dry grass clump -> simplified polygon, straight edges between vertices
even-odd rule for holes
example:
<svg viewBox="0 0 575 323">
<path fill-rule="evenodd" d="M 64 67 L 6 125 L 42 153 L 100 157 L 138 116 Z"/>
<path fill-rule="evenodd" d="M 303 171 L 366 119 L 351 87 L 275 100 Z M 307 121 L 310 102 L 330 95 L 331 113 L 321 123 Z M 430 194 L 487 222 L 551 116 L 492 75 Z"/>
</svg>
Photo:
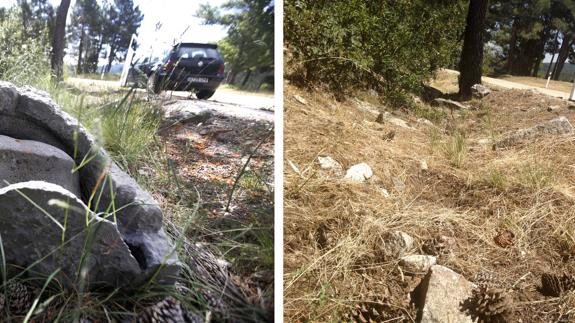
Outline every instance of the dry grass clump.
<svg viewBox="0 0 575 323">
<path fill-rule="evenodd" d="M 339 321 L 363 313 L 365 305 L 374 301 L 364 296 L 375 292 L 385 298 L 376 309 L 379 316 L 408 322 L 417 315 L 409 297 L 422 277 L 405 275 L 397 268 L 398 258 L 386 256 L 383 246 L 386 232 L 401 230 L 415 238 L 414 253 L 424 253 L 423 243 L 443 236 L 455 242 L 437 261 L 472 280 L 481 272 L 494 272 L 500 287 L 510 292 L 516 310 L 524 320 L 547 321 L 567 314 L 574 298 L 569 293 L 549 301 L 537 290 L 542 272 L 575 272 L 575 227 L 572 223 L 575 216 L 575 161 L 575 143 L 572 137 L 545 138 L 504 150 L 492 150 L 490 146 L 478 142 L 490 130 L 502 135 L 519 124 L 533 125 L 538 116 L 530 115 L 527 121 L 517 119 L 520 115 L 508 107 L 509 101 L 504 92 L 495 92 L 488 105 L 472 101 L 478 108 L 461 117 L 456 115 L 431 125 L 418 122 L 411 115 L 396 115 L 408 122 L 412 129 L 402 128 L 388 121 L 376 123 L 378 107 L 355 99 L 340 104 L 327 95 L 301 92 L 288 84 L 285 89 L 285 190 L 284 213 L 285 311 L 286 321 Z M 357 163 L 366 162 L 373 169 L 374 177 L 362 184 L 352 183 L 321 169 L 317 162 L 317 156 L 329 156 L 341 163 L 344 170 Z M 482 121 L 487 106 L 491 111 L 490 123 Z M 544 122 L 548 112 L 541 110 L 538 117 Z M 395 131 L 394 140 L 387 140 L 385 134 Z M 298 102 L 293 95 L 303 96 L 307 103 Z M 426 160 L 427 170 L 420 162 Z M 517 96 L 514 90 L 507 95 Z M 573 121 L 574 114 L 566 116 Z M 546 307 L 545 313 L 537 310 Z"/>
</svg>

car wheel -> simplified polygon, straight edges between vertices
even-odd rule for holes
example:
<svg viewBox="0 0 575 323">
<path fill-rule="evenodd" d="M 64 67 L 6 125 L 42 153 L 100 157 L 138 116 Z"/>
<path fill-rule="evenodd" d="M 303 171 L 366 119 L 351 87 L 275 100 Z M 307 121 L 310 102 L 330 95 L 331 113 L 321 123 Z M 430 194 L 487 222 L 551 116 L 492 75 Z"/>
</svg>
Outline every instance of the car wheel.
<svg viewBox="0 0 575 323">
<path fill-rule="evenodd" d="M 149 93 L 158 94 L 161 92 L 161 86 L 160 88 L 161 81 L 160 83 L 159 78 L 156 73 L 152 73 L 148 79 L 147 84 L 147 88 Z"/>
<path fill-rule="evenodd" d="M 215 91 L 209 90 L 202 90 L 196 93 L 196 97 L 201 100 L 203 100 L 208 99 L 214 95 Z"/>
</svg>

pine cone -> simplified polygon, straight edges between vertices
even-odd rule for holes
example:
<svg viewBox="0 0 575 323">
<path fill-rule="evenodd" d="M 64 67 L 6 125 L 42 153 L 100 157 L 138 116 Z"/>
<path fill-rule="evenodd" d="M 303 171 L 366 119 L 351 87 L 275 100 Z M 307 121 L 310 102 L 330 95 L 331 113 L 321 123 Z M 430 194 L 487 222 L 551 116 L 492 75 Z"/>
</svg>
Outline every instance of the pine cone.
<svg viewBox="0 0 575 323">
<path fill-rule="evenodd" d="M 430 239 L 424 241 L 422 246 L 422 250 L 427 254 L 435 256 L 441 256 L 449 254 L 453 246 L 454 242 L 453 238 L 445 236 L 441 236 Z"/>
<path fill-rule="evenodd" d="M 205 321 L 203 317 L 192 312 L 188 311 L 185 311 L 183 317 L 186 323 L 204 323 Z"/>
<path fill-rule="evenodd" d="M 183 313 L 179 302 L 173 298 L 169 297 L 152 306 L 145 309 L 143 313 L 140 314 L 136 320 L 137 323 L 187 323 L 184 319 Z"/>
<path fill-rule="evenodd" d="M 496 276 L 493 272 L 485 271 L 479 271 L 475 276 L 473 281 L 478 285 L 480 285 L 488 287 L 492 287 L 497 284 L 497 281 Z"/>
<path fill-rule="evenodd" d="M 466 300 L 461 305 L 461 310 L 471 316 L 472 320 L 476 320 L 480 323 L 503 323 L 512 321 L 513 311 L 513 306 L 511 298 L 501 289 L 489 288 L 485 286 L 479 286 L 472 291 L 472 296 Z"/>
<path fill-rule="evenodd" d="M 360 302 L 349 312 L 342 315 L 347 321 L 371 323 L 387 322 L 391 320 L 396 320 L 405 314 L 397 308 L 390 305 L 387 299 L 376 295 L 371 292 L 367 295 L 361 295 L 360 298 L 369 300 Z"/>
<path fill-rule="evenodd" d="M 16 281 L 9 281 L 5 286 L 5 304 L 9 306 L 9 309 L 12 314 L 22 314 L 27 312 L 31 306 L 34 296 L 31 290 L 26 286 Z"/>
<path fill-rule="evenodd" d="M 567 274 L 565 273 L 562 278 L 561 281 L 561 286 L 563 291 L 571 291 L 575 290 L 575 277 L 569 274 Z"/>
<path fill-rule="evenodd" d="M 557 297 L 561 295 L 562 291 L 562 279 L 558 276 L 553 274 L 545 273 L 541 275 L 541 281 L 542 285 L 541 292 L 546 296 L 550 296 Z"/>
</svg>

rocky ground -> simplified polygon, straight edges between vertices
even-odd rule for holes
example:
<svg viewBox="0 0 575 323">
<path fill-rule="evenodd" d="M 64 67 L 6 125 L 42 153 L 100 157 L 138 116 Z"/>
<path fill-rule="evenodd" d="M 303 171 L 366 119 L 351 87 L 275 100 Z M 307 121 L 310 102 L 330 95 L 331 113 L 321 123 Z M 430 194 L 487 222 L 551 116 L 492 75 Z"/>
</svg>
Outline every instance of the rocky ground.
<svg viewBox="0 0 575 323">
<path fill-rule="evenodd" d="M 472 322 L 480 318 L 485 322 L 570 322 L 574 320 L 575 292 L 575 246 L 573 221 L 575 196 L 575 137 L 572 125 L 575 120 L 575 108 L 566 102 L 531 90 L 498 90 L 459 105 L 450 102 L 417 100 L 417 107 L 406 112 L 389 109 L 369 94 L 341 103 L 323 93 L 298 89 L 287 84 L 285 95 L 285 275 L 285 321 L 436 322 Z"/>
</svg>

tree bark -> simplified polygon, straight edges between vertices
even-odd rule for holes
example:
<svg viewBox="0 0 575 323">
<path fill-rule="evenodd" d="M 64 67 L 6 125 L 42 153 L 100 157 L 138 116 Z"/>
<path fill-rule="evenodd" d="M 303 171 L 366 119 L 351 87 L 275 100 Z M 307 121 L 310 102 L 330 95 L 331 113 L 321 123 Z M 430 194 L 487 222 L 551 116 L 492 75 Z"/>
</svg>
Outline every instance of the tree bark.
<svg viewBox="0 0 575 323">
<path fill-rule="evenodd" d="M 558 80 L 560 76 L 562 70 L 571 50 L 571 48 L 573 44 L 573 35 L 569 34 L 570 35 L 565 35 L 560 49 L 558 57 L 557 62 L 554 69 L 552 79 L 554 80 Z"/>
<path fill-rule="evenodd" d="M 59 82 L 63 80 L 63 61 L 65 45 L 65 33 L 66 21 L 67 15 L 71 0 L 62 0 L 58 8 L 52 42 L 52 55 L 51 60 L 52 78 L 54 81 Z"/>
<path fill-rule="evenodd" d="M 550 62 L 546 73 L 545 76 L 546 79 L 551 76 L 551 70 L 555 57 L 557 50 L 558 45 L 558 41 L 559 31 L 557 31 L 555 36 L 554 45 L 555 45 L 553 51 L 552 57 Z"/>
<path fill-rule="evenodd" d="M 250 77 L 252 72 L 251 70 L 247 70 L 246 74 L 241 85 L 241 87 L 245 87 Z"/>
<path fill-rule="evenodd" d="M 519 17 L 515 17 L 513 22 L 512 27 L 511 35 L 509 43 L 509 48 L 507 57 L 506 72 L 507 74 L 511 74 L 513 69 L 513 65 L 515 57 L 517 38 L 518 30 L 519 26 Z"/>
<path fill-rule="evenodd" d="M 471 86 L 481 83 L 483 55 L 483 50 L 484 44 L 483 37 L 488 0 L 470 0 L 466 24 L 463 48 L 460 61 L 459 92 L 460 97 L 465 98 L 471 97 Z"/>
<path fill-rule="evenodd" d="M 115 57 L 115 49 L 114 45 L 111 45 L 110 48 L 110 50 L 108 58 L 108 63 L 106 67 L 106 73 L 109 73 L 111 69 L 111 67 Z"/>
<path fill-rule="evenodd" d="M 78 55 L 77 70 L 77 74 L 81 74 L 82 72 L 82 60 L 84 37 L 84 27 L 82 27 L 80 38 L 79 48 L 78 51 L 79 51 Z"/>
</svg>

